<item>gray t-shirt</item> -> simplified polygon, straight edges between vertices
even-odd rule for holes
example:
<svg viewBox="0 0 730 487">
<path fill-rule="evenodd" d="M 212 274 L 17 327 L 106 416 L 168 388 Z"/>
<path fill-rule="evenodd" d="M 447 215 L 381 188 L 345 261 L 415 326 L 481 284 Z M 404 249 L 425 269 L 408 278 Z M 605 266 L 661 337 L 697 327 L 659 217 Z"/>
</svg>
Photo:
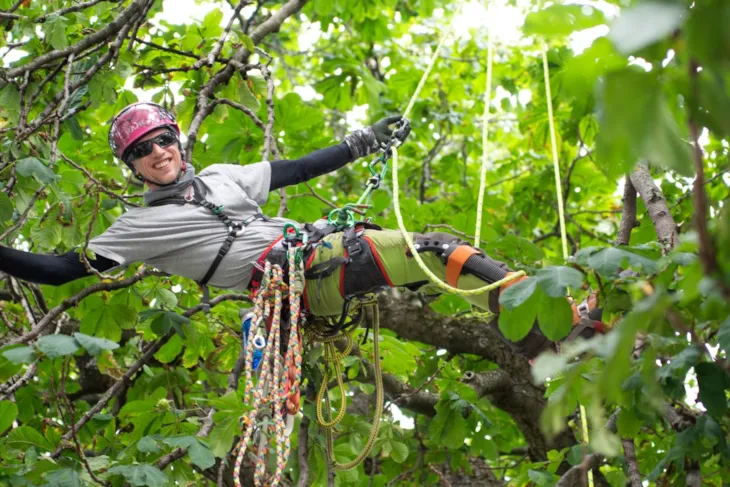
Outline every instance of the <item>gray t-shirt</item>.
<svg viewBox="0 0 730 487">
<path fill-rule="evenodd" d="M 199 281 L 205 275 L 229 233 L 221 221 L 208 210 L 193 204 L 170 204 L 158 206 L 134 208 L 119 217 L 107 231 L 90 241 L 89 250 L 124 265 L 142 262 L 168 273 Z M 224 207 L 223 211 L 236 223 L 260 211 L 268 198 L 271 176 L 271 164 L 267 161 L 244 166 L 224 164 L 210 166 L 197 175 L 206 187 L 206 200 Z M 282 235 L 283 225 L 291 220 L 275 218 L 268 221 L 256 220 L 239 233 L 208 284 L 216 287 L 244 290 L 249 283 L 254 263 L 271 243 Z M 193 190 L 192 184 L 180 194 L 184 196 Z"/>
</svg>

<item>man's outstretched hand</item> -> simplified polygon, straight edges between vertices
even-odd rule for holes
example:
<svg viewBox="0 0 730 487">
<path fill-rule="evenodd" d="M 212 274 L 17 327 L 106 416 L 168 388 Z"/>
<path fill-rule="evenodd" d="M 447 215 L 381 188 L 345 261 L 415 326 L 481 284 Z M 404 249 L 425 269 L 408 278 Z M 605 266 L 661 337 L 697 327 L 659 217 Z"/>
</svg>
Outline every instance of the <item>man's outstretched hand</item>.
<svg viewBox="0 0 730 487">
<path fill-rule="evenodd" d="M 356 130 L 346 136 L 345 141 L 349 147 L 354 159 L 372 154 L 376 152 L 380 149 L 385 148 L 392 139 L 394 134 L 394 129 L 401 143 L 410 132 L 410 123 L 400 115 L 396 115 L 381 119 L 371 126 L 361 130 Z"/>
<path fill-rule="evenodd" d="M 403 127 L 398 127 L 402 136 L 401 143 L 410 132 L 410 122 L 406 119 L 404 120 L 402 115 L 396 115 L 381 119 L 371 126 L 378 143 L 381 147 L 385 147 L 391 140 L 393 136 L 393 129 L 389 126 L 394 125 L 403 120 Z"/>
</svg>

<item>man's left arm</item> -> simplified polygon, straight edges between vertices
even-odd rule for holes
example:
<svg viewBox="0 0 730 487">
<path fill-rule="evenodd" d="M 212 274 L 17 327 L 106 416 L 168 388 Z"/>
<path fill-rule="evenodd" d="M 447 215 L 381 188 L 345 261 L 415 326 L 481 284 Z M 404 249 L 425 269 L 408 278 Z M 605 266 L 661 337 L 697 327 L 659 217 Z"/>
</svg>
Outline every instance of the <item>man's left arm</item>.
<svg viewBox="0 0 730 487">
<path fill-rule="evenodd" d="M 360 130 L 356 130 L 346 136 L 343 142 L 334 146 L 315 151 L 299 159 L 293 160 L 279 160 L 271 162 L 271 168 L 270 191 L 307 181 L 313 178 L 333 171 L 356 159 L 375 153 L 390 140 L 393 131 L 389 126 L 401 120 L 402 116 L 392 116 L 380 120 L 370 127 Z"/>
</svg>

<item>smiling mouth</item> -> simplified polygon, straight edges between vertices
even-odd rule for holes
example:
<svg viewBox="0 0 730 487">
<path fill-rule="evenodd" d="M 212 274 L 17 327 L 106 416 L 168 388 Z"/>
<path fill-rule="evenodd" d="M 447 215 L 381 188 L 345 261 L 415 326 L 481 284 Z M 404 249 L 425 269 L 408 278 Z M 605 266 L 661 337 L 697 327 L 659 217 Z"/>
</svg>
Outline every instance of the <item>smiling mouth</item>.
<svg viewBox="0 0 730 487">
<path fill-rule="evenodd" d="M 171 159 L 167 159 L 153 165 L 153 169 L 158 170 L 166 168 L 171 162 Z"/>
</svg>

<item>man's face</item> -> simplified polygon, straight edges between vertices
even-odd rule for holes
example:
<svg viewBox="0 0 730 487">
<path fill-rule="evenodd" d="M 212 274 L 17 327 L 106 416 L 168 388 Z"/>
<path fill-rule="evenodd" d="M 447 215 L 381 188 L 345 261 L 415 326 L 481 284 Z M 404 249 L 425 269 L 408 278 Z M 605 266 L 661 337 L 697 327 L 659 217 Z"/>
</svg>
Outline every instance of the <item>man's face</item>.
<svg viewBox="0 0 730 487">
<path fill-rule="evenodd" d="M 176 141 L 165 147 L 161 147 L 157 142 L 152 142 L 151 147 L 152 151 L 147 155 L 131 161 L 135 169 L 145 180 L 150 186 L 154 186 L 162 184 L 168 184 L 174 182 L 183 167 L 183 161 Z M 148 141 L 166 132 L 171 133 L 167 128 L 159 128 L 147 134 L 135 142 L 135 146 L 143 142 Z"/>
</svg>

